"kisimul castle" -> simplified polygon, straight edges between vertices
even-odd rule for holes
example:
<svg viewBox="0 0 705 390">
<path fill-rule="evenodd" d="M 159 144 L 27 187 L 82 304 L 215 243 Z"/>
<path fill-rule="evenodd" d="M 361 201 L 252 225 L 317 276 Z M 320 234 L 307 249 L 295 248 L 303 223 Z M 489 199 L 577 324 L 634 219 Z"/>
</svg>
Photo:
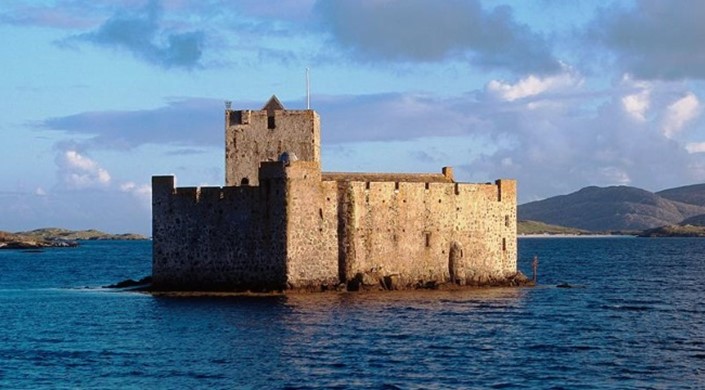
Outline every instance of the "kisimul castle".
<svg viewBox="0 0 705 390">
<path fill-rule="evenodd" d="M 225 110 L 225 187 L 174 187 L 174 176 L 153 176 L 153 285 L 156 289 L 249 291 L 267 291 L 378 288 L 393 289 L 461 285 L 512 285 L 517 281 L 516 208 L 516 181 L 503 179 L 484 184 L 459 183 L 454 180 L 452 168 L 445 167 L 440 174 L 354 173 L 321 172 L 320 118 L 314 110 L 286 110 L 275 96 L 260 110 Z"/>
</svg>

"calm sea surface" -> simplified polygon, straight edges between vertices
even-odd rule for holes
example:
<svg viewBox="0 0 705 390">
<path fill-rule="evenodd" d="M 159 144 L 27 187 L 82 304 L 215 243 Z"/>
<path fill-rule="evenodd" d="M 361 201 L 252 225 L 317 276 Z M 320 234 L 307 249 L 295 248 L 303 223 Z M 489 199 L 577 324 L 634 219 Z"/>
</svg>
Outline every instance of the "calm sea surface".
<svg viewBox="0 0 705 390">
<path fill-rule="evenodd" d="M 705 388 L 705 239 L 582 238 L 548 239 L 531 238 L 519 240 L 520 268 L 529 276 L 531 257 L 539 255 L 539 287 L 520 289 L 486 289 L 458 292 L 427 291 L 374 294 L 323 294 L 281 297 L 161 298 L 135 293 L 107 291 L 96 287 L 150 274 L 151 242 L 88 242 L 77 248 L 47 250 L 41 253 L 0 250 L 0 389 L 116 388 L 123 389 L 242 388 L 265 389 L 342 388 L 402 389 L 413 388 Z M 581 287 L 569 289 L 555 287 L 564 282 Z"/>
</svg>

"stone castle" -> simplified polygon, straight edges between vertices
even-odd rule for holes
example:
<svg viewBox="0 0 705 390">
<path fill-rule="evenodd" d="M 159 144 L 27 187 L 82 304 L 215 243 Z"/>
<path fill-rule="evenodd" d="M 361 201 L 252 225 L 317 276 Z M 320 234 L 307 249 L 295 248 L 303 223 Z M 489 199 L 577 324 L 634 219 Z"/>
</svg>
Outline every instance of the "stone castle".
<svg viewBox="0 0 705 390">
<path fill-rule="evenodd" d="M 225 187 L 176 187 L 173 175 L 152 177 L 153 203 L 153 285 L 155 289 L 249 291 L 268 291 L 378 288 L 400 289 L 449 285 L 513 285 L 517 277 L 516 210 L 516 181 L 503 179 L 484 184 L 459 183 L 454 180 L 452 168 L 447 167 L 439 174 L 357 173 L 321 172 L 320 118 L 314 110 L 286 110 L 274 95 L 261 110 L 225 110 Z"/>
</svg>

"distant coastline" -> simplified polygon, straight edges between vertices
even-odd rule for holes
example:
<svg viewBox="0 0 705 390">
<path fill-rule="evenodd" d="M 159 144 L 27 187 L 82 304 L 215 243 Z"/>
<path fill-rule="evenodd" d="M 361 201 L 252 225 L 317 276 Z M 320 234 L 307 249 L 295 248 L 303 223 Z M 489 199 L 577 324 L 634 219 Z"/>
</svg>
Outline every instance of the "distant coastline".
<svg viewBox="0 0 705 390">
<path fill-rule="evenodd" d="M 34 230 L 12 233 L 10 232 L 0 231 L 0 249 L 38 249 L 56 247 L 74 247 L 79 245 L 80 241 L 95 240 L 147 240 L 147 237 L 137 234 L 130 233 L 118 234 L 107 233 L 97 230 L 92 229 L 86 230 L 72 230 L 60 228 L 43 228 Z"/>
<path fill-rule="evenodd" d="M 521 220 L 517 224 L 517 238 L 583 238 L 618 237 L 705 237 L 705 226 L 698 226 L 689 224 L 677 225 L 668 225 L 650 229 L 643 230 L 609 231 L 591 231 L 574 228 L 548 224 L 539 221 Z"/>
<path fill-rule="evenodd" d="M 640 236 L 633 234 L 602 234 L 598 233 L 594 234 L 566 234 L 536 233 L 531 234 L 518 234 L 517 237 L 520 238 L 579 238 L 591 239 L 589 238 L 635 238 Z"/>
</svg>

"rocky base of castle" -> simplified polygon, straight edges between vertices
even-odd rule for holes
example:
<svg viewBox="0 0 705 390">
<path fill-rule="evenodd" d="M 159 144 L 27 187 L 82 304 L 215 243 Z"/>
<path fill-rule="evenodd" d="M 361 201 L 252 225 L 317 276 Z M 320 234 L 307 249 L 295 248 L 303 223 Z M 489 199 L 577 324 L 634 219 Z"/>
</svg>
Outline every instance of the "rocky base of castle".
<svg viewBox="0 0 705 390">
<path fill-rule="evenodd" d="M 466 278 L 458 278 L 454 281 L 433 279 L 425 280 L 413 280 L 398 274 L 384 274 L 380 272 L 371 271 L 363 273 L 359 273 L 351 280 L 346 283 L 341 283 L 330 281 L 311 282 L 300 285 L 289 284 L 283 288 L 278 288 L 270 286 L 260 286 L 260 288 L 219 285 L 197 285 L 181 286 L 153 284 L 150 276 L 137 281 L 129 280 L 105 287 L 108 288 L 123 288 L 127 287 L 137 290 L 159 295 L 187 296 L 216 295 L 264 295 L 298 293 L 345 292 L 401 291 L 418 290 L 443 290 L 450 291 L 477 288 L 500 287 L 523 287 L 534 286 L 534 282 L 520 272 L 504 275 L 476 272 Z"/>
<path fill-rule="evenodd" d="M 452 280 L 411 280 L 402 276 L 397 274 L 385 275 L 372 271 L 364 273 L 358 273 L 354 279 L 349 281 L 345 289 L 349 291 L 377 291 L 412 290 L 426 289 L 437 290 L 457 290 L 466 288 L 481 287 L 509 287 L 532 286 L 533 282 L 520 272 L 509 275 L 502 276 L 485 273 L 476 273 L 471 276 Z"/>
</svg>

